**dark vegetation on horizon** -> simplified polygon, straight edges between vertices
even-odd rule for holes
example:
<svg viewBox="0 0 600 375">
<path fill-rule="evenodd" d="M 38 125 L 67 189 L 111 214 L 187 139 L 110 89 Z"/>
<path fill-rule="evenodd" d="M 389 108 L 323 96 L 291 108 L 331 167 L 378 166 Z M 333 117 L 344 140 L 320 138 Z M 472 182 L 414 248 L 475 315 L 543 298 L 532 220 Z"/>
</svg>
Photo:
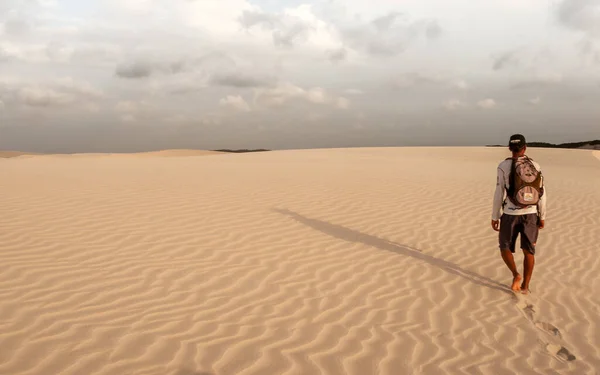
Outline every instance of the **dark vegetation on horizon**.
<svg viewBox="0 0 600 375">
<path fill-rule="evenodd" d="M 214 151 L 219 152 L 236 153 L 240 153 L 259 152 L 265 152 L 270 151 L 272 150 L 264 149 L 240 149 L 236 150 L 226 149 L 220 149 L 216 150 L 211 150 Z"/>
<path fill-rule="evenodd" d="M 555 144 L 544 142 L 527 142 L 528 147 L 549 148 L 575 149 L 588 148 L 600 148 L 600 140 L 592 140 L 594 141 L 577 142 L 569 143 Z M 486 147 L 507 147 L 507 145 L 489 145 Z"/>
</svg>

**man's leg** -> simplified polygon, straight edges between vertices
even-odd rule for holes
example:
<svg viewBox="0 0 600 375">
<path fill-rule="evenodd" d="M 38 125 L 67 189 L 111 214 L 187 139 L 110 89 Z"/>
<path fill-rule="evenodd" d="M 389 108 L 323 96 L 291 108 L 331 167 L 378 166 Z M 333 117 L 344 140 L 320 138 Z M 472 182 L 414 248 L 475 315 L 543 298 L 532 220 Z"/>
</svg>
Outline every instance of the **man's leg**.
<svg viewBox="0 0 600 375">
<path fill-rule="evenodd" d="M 523 282 L 521 286 L 521 291 L 525 293 L 529 293 L 529 285 L 532 275 L 535 263 L 535 257 L 532 253 L 527 250 L 523 249 L 524 257 L 524 277 Z"/>
<path fill-rule="evenodd" d="M 513 280 L 511 288 L 514 291 L 519 291 L 522 278 L 518 271 L 514 260 L 513 253 L 515 248 L 518 231 L 516 227 L 518 222 L 518 217 L 504 214 L 501 218 L 500 226 L 499 241 L 502 259 L 513 275 Z"/>
<path fill-rule="evenodd" d="M 524 279 L 520 290 L 524 293 L 529 293 L 529 286 L 535 264 L 536 244 L 539 235 L 539 231 L 536 214 L 530 214 L 523 217 L 524 226 L 524 230 L 521 236 L 521 248 L 524 254 Z"/>
<path fill-rule="evenodd" d="M 511 288 L 514 291 L 519 291 L 521 287 L 520 283 L 521 283 L 522 278 L 517 269 L 512 252 L 508 249 L 500 250 L 503 259 L 505 263 L 512 273 L 513 277 L 513 282 Z"/>
</svg>

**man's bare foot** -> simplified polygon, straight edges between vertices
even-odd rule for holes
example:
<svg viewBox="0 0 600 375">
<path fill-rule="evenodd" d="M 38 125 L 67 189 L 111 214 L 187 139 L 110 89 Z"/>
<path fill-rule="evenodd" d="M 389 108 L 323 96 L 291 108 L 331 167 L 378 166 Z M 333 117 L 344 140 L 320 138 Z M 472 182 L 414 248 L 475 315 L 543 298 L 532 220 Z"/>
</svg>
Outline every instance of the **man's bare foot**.
<svg viewBox="0 0 600 375">
<path fill-rule="evenodd" d="M 520 285 L 522 278 L 520 274 L 516 274 L 518 275 L 514 276 L 512 285 L 511 287 L 512 291 L 513 291 L 517 292 L 521 290 L 521 285 Z"/>
<path fill-rule="evenodd" d="M 529 289 L 521 288 L 520 290 L 521 294 L 528 295 L 530 294 L 530 290 Z"/>
</svg>

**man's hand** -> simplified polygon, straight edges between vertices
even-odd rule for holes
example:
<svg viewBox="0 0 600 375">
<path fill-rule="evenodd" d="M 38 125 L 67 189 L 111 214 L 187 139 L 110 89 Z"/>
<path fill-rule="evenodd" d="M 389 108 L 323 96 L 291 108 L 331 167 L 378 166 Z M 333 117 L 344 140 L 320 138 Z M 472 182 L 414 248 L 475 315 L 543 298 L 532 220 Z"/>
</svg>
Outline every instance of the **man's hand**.
<svg viewBox="0 0 600 375">
<path fill-rule="evenodd" d="M 540 229 L 544 229 L 545 225 L 545 220 L 538 220 L 538 228 Z"/>
<path fill-rule="evenodd" d="M 491 221 L 491 225 L 493 229 L 493 230 L 498 231 L 499 231 L 499 220 L 493 220 Z"/>
</svg>

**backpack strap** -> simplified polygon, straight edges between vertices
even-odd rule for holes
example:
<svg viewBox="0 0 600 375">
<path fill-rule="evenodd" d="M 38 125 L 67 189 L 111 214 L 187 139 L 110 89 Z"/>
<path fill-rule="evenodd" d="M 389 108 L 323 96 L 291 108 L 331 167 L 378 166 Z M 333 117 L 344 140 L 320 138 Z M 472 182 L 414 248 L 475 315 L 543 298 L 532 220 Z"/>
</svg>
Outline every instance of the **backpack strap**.
<svg viewBox="0 0 600 375">
<path fill-rule="evenodd" d="M 516 162 L 518 158 L 511 158 L 513 157 L 506 159 L 512 161 L 511 163 L 511 167 L 509 175 L 509 187 L 505 190 L 507 190 L 507 197 L 512 203 L 512 195 L 514 194 L 515 180 L 516 166 Z"/>
</svg>

